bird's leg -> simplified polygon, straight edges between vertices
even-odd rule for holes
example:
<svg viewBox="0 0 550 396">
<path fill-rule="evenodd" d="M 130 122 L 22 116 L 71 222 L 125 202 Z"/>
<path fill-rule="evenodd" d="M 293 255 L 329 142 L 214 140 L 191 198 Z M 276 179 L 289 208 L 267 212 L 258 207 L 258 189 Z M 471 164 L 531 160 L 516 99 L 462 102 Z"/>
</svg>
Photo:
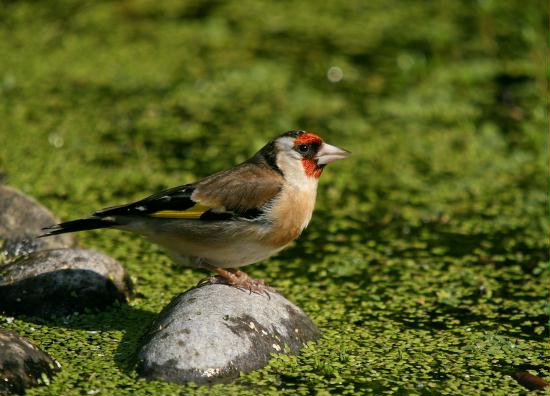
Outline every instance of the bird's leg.
<svg viewBox="0 0 550 396">
<path fill-rule="evenodd" d="M 230 285 L 256 293 L 261 294 L 259 293 L 275 292 L 276 290 L 268 285 L 267 283 L 262 280 L 252 278 L 244 272 L 236 269 L 226 269 L 219 267 L 212 266 L 207 264 L 203 264 L 202 267 L 217 273 L 220 277 L 211 278 L 207 281 L 210 283 L 224 283 Z"/>
</svg>

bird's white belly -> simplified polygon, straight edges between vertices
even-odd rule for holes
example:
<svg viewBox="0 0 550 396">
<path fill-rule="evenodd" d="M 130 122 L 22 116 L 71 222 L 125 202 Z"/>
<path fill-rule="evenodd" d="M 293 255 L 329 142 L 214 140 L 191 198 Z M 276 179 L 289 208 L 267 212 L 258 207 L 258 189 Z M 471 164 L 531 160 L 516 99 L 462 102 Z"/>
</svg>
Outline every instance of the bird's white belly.
<svg viewBox="0 0 550 396">
<path fill-rule="evenodd" d="M 200 267 L 202 263 L 224 268 L 235 268 L 251 264 L 267 258 L 280 250 L 285 246 L 275 246 L 262 242 L 263 238 L 268 231 L 266 227 L 260 224 L 249 223 L 245 226 L 220 222 L 215 225 L 211 223 L 206 227 L 202 222 L 189 220 L 181 221 L 174 220 L 173 222 L 163 221 L 162 226 L 152 227 L 157 229 L 157 233 L 142 232 L 152 224 L 145 227 L 133 223 L 132 231 L 139 231 L 152 242 L 163 247 L 172 258 L 179 264 L 191 267 Z"/>
<path fill-rule="evenodd" d="M 252 264 L 267 258 L 276 253 L 279 249 L 270 248 L 255 242 L 237 242 L 220 246 L 213 245 L 209 246 L 198 243 L 189 243 L 185 242 L 177 244 L 161 244 L 167 251 L 170 256 L 179 264 L 192 267 L 200 267 L 203 263 L 218 267 L 227 268 L 236 268 Z"/>
</svg>

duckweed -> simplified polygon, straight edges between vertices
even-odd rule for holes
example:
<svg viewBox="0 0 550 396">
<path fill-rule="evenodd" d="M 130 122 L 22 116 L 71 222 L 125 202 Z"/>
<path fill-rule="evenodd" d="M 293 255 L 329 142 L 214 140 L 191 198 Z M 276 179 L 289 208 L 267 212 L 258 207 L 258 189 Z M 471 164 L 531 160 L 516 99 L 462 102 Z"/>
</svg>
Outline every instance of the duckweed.
<svg viewBox="0 0 550 396">
<path fill-rule="evenodd" d="M 321 179 L 316 212 L 308 229 L 294 244 L 277 256 L 247 268 L 252 275 L 267 280 L 305 310 L 323 330 L 323 337 L 305 348 L 300 356 L 275 355 L 266 368 L 241 376 L 235 383 L 210 387 L 141 381 L 134 372 L 134 351 L 149 322 L 177 294 L 196 284 L 206 274 L 176 267 L 158 248 L 135 236 L 115 231 L 93 231 L 77 235 L 83 245 L 113 256 L 128 269 L 140 294 L 128 304 L 119 304 L 106 310 L 41 321 L 30 318 L 0 316 L 0 325 L 30 338 L 62 364 L 62 370 L 48 386 L 29 390 L 28 395 L 332 395 L 362 394 L 385 395 L 535 395 L 516 382 L 513 374 L 524 370 L 548 380 L 548 149 L 547 34 L 548 6 L 539 1 L 316 1 L 148 1 L 88 2 L 64 0 L 3 2 L 0 15 L 0 180 L 33 196 L 66 220 L 86 215 L 95 209 L 136 199 L 164 188 L 189 182 L 242 161 L 275 135 L 294 128 L 317 131 L 331 143 L 353 150 L 351 159 L 328 166 Z"/>
</svg>

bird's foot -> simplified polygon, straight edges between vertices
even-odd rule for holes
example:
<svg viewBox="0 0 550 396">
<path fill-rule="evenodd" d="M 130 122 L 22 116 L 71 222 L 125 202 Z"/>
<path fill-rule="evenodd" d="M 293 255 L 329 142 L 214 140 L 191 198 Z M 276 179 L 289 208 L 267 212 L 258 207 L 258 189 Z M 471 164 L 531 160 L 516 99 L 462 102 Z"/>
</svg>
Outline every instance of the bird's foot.
<svg viewBox="0 0 550 396">
<path fill-rule="evenodd" d="M 251 293 L 262 294 L 269 296 L 269 292 L 276 292 L 276 289 L 270 286 L 263 280 L 253 278 L 244 272 L 239 270 L 218 268 L 219 267 L 212 267 L 211 270 L 219 274 L 218 276 L 206 278 L 202 283 L 217 284 L 225 284 L 233 286 L 243 290 L 247 290 Z"/>
</svg>

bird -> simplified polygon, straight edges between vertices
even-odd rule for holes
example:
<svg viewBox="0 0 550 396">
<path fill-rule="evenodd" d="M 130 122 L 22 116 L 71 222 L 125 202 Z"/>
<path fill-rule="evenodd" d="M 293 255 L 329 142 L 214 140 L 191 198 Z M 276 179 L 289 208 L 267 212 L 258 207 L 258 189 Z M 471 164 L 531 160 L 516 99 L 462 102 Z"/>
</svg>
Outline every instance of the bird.
<svg viewBox="0 0 550 396">
<path fill-rule="evenodd" d="M 249 159 L 229 169 L 215 173 L 196 182 L 171 188 L 132 203 L 114 206 L 95 211 L 91 216 L 45 227 L 40 237 L 86 230 L 113 228 L 140 234 L 151 242 L 160 246 L 178 264 L 189 267 L 205 269 L 219 275 L 208 279 L 212 283 L 223 283 L 254 292 L 264 292 L 272 289 L 265 281 L 253 278 L 238 268 L 266 259 L 282 250 L 300 235 L 310 222 L 316 201 L 318 181 L 326 165 L 349 156 L 351 152 L 326 143 L 317 133 L 300 130 L 291 130 L 280 135 L 269 142 Z"/>
</svg>

